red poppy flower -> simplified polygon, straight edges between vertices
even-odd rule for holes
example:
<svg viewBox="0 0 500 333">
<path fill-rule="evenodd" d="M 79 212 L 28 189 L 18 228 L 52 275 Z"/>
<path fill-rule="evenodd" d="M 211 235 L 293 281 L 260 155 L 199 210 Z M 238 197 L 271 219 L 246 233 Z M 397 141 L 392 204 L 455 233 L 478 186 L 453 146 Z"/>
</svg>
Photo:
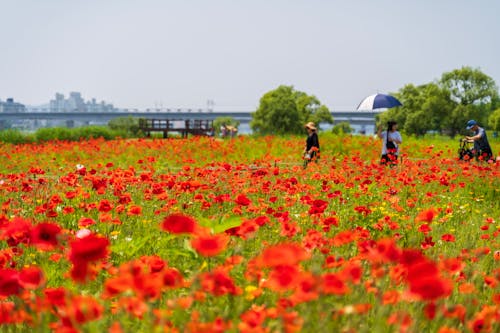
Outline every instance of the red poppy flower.
<svg viewBox="0 0 500 333">
<path fill-rule="evenodd" d="M 63 213 L 66 214 L 70 214 L 74 212 L 76 210 L 72 207 L 68 206 L 63 208 Z"/>
<path fill-rule="evenodd" d="M 67 312 L 66 313 L 68 321 L 77 323 L 82 324 L 89 321 L 95 320 L 101 317 L 104 309 L 102 305 L 95 299 L 91 296 L 78 295 L 74 297 L 70 300 L 71 304 L 72 305 L 66 308 Z"/>
<path fill-rule="evenodd" d="M 225 294 L 237 295 L 241 294 L 241 289 L 235 285 L 234 281 L 224 269 L 217 268 L 214 272 L 206 273 L 202 274 L 200 277 L 202 289 L 207 292 L 209 292 L 216 296 L 227 295 Z"/>
<path fill-rule="evenodd" d="M 455 238 L 454 235 L 450 234 L 446 234 L 442 235 L 441 239 L 446 242 L 455 242 Z"/>
<path fill-rule="evenodd" d="M 434 218 L 436 217 L 437 213 L 437 211 L 433 208 L 429 208 L 431 209 L 424 210 L 419 213 L 415 219 L 415 221 L 420 222 L 424 222 L 431 223 Z"/>
<path fill-rule="evenodd" d="M 342 278 L 338 275 L 334 273 L 328 273 L 322 276 L 322 289 L 323 293 L 328 294 L 343 295 L 349 292 L 349 290 L 346 284 Z"/>
<path fill-rule="evenodd" d="M 142 208 L 141 206 L 133 205 L 129 207 L 127 214 L 129 216 L 140 216 L 142 213 Z"/>
<path fill-rule="evenodd" d="M 253 303 L 252 308 L 240 315 L 241 321 L 238 325 L 239 331 L 244 333 L 251 332 L 266 332 L 264 328 L 261 327 L 264 322 L 266 318 L 266 310 L 264 306 L 259 306 Z"/>
<path fill-rule="evenodd" d="M 353 209 L 357 212 L 364 215 L 365 216 L 369 215 L 372 211 L 372 210 L 365 206 L 357 206 Z"/>
<path fill-rule="evenodd" d="M 224 321 L 221 317 L 217 317 L 213 322 L 202 323 L 195 320 L 190 321 L 187 326 L 187 332 L 204 332 L 208 333 L 227 332 L 231 330 L 231 321 Z M 114 332 L 109 332 L 112 333 Z"/>
<path fill-rule="evenodd" d="M 109 200 L 103 199 L 100 203 L 98 209 L 101 212 L 108 212 L 112 210 L 113 208 L 113 206 Z"/>
<path fill-rule="evenodd" d="M 75 281 L 83 282 L 89 276 L 89 263 L 106 257 L 108 253 L 109 239 L 91 234 L 88 236 L 74 240 L 70 245 L 71 248 L 69 258 L 73 264 L 71 275 Z"/>
<path fill-rule="evenodd" d="M 285 265 L 287 266 L 277 266 L 270 272 L 268 280 L 267 279 L 264 285 L 272 290 L 279 291 L 284 291 L 289 290 L 295 287 L 299 283 L 300 271 L 296 265 L 291 266 Z"/>
<path fill-rule="evenodd" d="M 118 202 L 120 204 L 127 204 L 131 202 L 132 200 L 131 195 L 129 193 L 125 193 L 120 196 Z"/>
<path fill-rule="evenodd" d="M 467 310 L 466 309 L 464 305 L 460 304 L 455 304 L 455 305 L 448 307 L 444 307 L 443 310 L 443 316 L 447 318 L 456 318 L 462 322 L 464 322 Z"/>
<path fill-rule="evenodd" d="M 109 241 L 107 238 L 95 235 L 96 234 L 91 234 L 83 238 L 74 240 L 70 245 L 71 246 L 70 255 L 70 259 L 73 263 L 78 262 L 89 262 L 98 260 L 103 258 L 107 256 L 108 251 Z"/>
<path fill-rule="evenodd" d="M 231 235 L 236 235 L 244 239 L 247 239 L 251 237 L 259 228 L 259 226 L 254 219 L 250 220 L 244 220 L 242 224 L 241 225 L 237 227 L 231 228 L 225 231 L 226 234 Z"/>
<path fill-rule="evenodd" d="M 413 264 L 408 267 L 407 279 L 410 288 L 410 292 L 418 296 L 424 300 L 435 300 L 439 298 L 448 296 L 451 292 L 452 288 L 452 282 L 441 277 L 438 266 L 433 262 L 424 259 Z"/>
<path fill-rule="evenodd" d="M 78 222 L 78 226 L 81 227 L 86 227 L 92 225 L 93 225 L 97 222 L 91 218 L 87 217 L 81 217 Z"/>
<path fill-rule="evenodd" d="M 318 288 L 318 279 L 311 273 L 307 272 L 303 272 L 298 279 L 298 282 L 293 294 L 290 298 L 294 304 L 311 301 L 319 297 Z"/>
<path fill-rule="evenodd" d="M 431 276 L 427 277 L 423 276 L 419 279 L 413 279 L 410 285 L 410 292 L 417 295 L 424 300 L 435 300 L 439 298 L 445 297 L 450 295 L 452 290 L 452 284 L 449 280 L 441 278 L 437 276 Z"/>
<path fill-rule="evenodd" d="M 4 234 L 0 233 L 0 237 L 5 238 L 10 246 L 14 246 L 22 242 L 26 243 L 29 239 L 31 231 L 32 225 L 29 220 L 18 217 L 14 217 L 6 226 L 3 231 Z"/>
<path fill-rule="evenodd" d="M 421 225 L 418 229 L 418 231 L 424 233 L 422 234 L 427 235 L 431 230 L 432 232 L 432 229 L 428 223 L 425 223 Z"/>
<path fill-rule="evenodd" d="M 166 266 L 167 263 L 160 257 L 156 255 L 152 255 L 154 256 L 144 256 L 140 258 L 140 261 L 146 265 L 149 269 L 151 273 L 154 273 L 162 271 Z"/>
<path fill-rule="evenodd" d="M 422 249 L 427 249 L 434 246 L 435 244 L 436 243 L 432 240 L 432 236 L 428 236 L 430 237 L 425 237 L 423 242 L 421 244 Z"/>
<path fill-rule="evenodd" d="M 323 220 L 323 225 L 328 226 L 332 225 L 337 226 L 339 225 L 339 222 L 337 217 L 333 216 L 334 217 L 329 217 Z"/>
<path fill-rule="evenodd" d="M 264 267 L 273 267 L 280 266 L 284 265 L 291 266 L 295 265 L 301 261 L 310 257 L 303 247 L 297 244 L 293 243 L 284 243 L 273 246 L 267 248 L 263 252 L 260 258 L 260 265 Z"/>
<path fill-rule="evenodd" d="M 384 260 L 391 261 L 396 261 L 400 258 L 401 254 L 401 251 L 397 246 L 394 239 L 390 238 L 385 238 L 387 239 L 382 239 L 378 241 L 377 240 L 376 249 L 379 254 Z"/>
<path fill-rule="evenodd" d="M 241 195 L 238 195 L 235 201 L 236 203 L 237 204 L 241 206 L 246 206 L 250 205 L 251 202 L 249 198 L 244 194 L 239 194 Z"/>
<path fill-rule="evenodd" d="M 426 260 L 425 256 L 424 256 L 420 250 L 412 249 L 403 249 L 401 255 L 399 262 L 404 265 L 407 266 L 413 265 L 415 264 Z"/>
<path fill-rule="evenodd" d="M 223 194 L 221 195 L 215 196 L 213 199 L 215 203 L 221 203 L 228 202 L 232 199 L 231 198 L 229 194 Z"/>
<path fill-rule="evenodd" d="M 394 290 L 388 290 L 387 292 L 386 290 L 382 296 L 382 304 L 384 305 L 391 304 L 395 304 L 399 302 L 400 298 L 400 294 L 398 291 Z"/>
<path fill-rule="evenodd" d="M 435 276 L 439 274 L 439 270 L 437 265 L 435 263 L 428 260 L 424 260 L 416 263 L 408 267 L 408 279 L 410 282 L 414 280 L 418 280 L 422 278 L 431 276 Z"/>
<path fill-rule="evenodd" d="M 317 199 L 313 201 L 310 208 L 308 213 L 312 215 L 316 214 L 320 214 L 324 212 L 328 205 L 328 201 L 327 203 L 326 201 Z"/>
<path fill-rule="evenodd" d="M 201 233 L 191 240 L 191 244 L 194 249 L 199 253 L 204 256 L 208 257 L 217 255 L 225 249 L 227 244 L 229 240 L 229 236 L 225 234 L 220 234 L 212 235 Z"/>
<path fill-rule="evenodd" d="M 19 279 L 19 274 L 16 270 L 10 269 L 6 269 L 0 268 L 0 296 L 18 295 L 22 288 Z"/>
<path fill-rule="evenodd" d="M 465 267 L 465 263 L 459 258 L 446 258 L 448 259 L 440 260 L 440 269 L 444 269 L 450 273 L 452 274 L 460 272 Z"/>
<path fill-rule="evenodd" d="M 7 302 L 4 301 L 0 302 L 0 324 L 5 324 L 12 323 L 14 319 L 12 315 L 12 314 L 15 310 L 16 306 L 13 302 Z"/>
<path fill-rule="evenodd" d="M 31 231 L 31 244 L 38 248 L 42 250 L 51 250 L 58 246 L 58 237 L 61 232 L 61 227 L 54 223 L 49 223 L 43 222 L 45 223 L 40 223 L 34 226 L 34 227 Z"/>
<path fill-rule="evenodd" d="M 344 267 L 340 273 L 342 277 L 351 282 L 355 284 L 356 284 L 360 283 L 363 271 L 362 272 L 362 268 L 360 264 L 356 262 L 347 262 Z"/>
<path fill-rule="evenodd" d="M 99 193 L 104 193 L 105 189 L 106 190 L 107 185 L 107 181 L 105 178 L 101 178 L 95 177 L 92 180 L 92 188 L 98 192 Z"/>
<path fill-rule="evenodd" d="M 173 268 L 167 268 L 164 273 L 163 278 L 163 285 L 168 288 L 175 288 L 182 285 L 183 279 L 181 273 L 177 270 Z"/>
<path fill-rule="evenodd" d="M 29 267 L 23 268 L 19 274 L 19 281 L 21 285 L 21 286 L 27 289 L 35 289 L 40 286 L 43 282 L 43 273 L 41 269 L 37 267 L 33 266 Z"/>
<path fill-rule="evenodd" d="M 44 290 L 44 292 L 47 302 L 52 305 L 57 306 L 63 306 L 66 302 L 66 292 L 64 288 L 60 287 L 58 288 L 48 288 Z"/>
<path fill-rule="evenodd" d="M 161 226 L 163 230 L 171 233 L 176 234 L 190 233 L 190 234 L 194 233 L 197 228 L 197 224 L 195 220 L 191 217 L 179 214 L 174 214 L 165 218 Z"/>
</svg>

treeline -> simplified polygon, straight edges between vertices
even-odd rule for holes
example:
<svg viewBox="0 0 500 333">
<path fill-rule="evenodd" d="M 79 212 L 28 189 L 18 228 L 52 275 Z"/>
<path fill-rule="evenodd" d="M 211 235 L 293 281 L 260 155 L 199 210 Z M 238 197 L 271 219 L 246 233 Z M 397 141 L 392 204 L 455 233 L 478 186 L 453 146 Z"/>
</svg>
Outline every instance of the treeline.
<svg viewBox="0 0 500 333">
<path fill-rule="evenodd" d="M 494 80 L 480 70 L 469 67 L 463 67 L 452 71 L 444 73 L 439 80 L 418 86 L 407 84 L 397 92 L 391 94 L 400 100 L 403 106 L 390 109 L 377 116 L 377 127 L 382 126 L 389 120 L 394 120 L 398 122 L 399 128 L 407 134 L 420 136 L 432 132 L 450 136 L 464 134 L 466 122 L 470 119 L 475 119 L 482 126 L 489 130 L 500 131 L 500 104 L 498 88 Z M 296 134 L 303 133 L 303 124 L 309 121 L 320 123 L 333 123 L 329 109 L 314 96 L 296 90 L 291 86 L 280 86 L 262 95 L 258 109 L 254 114 L 250 125 L 255 134 Z M 334 127 L 334 132 L 339 130 L 345 133 L 350 127 L 346 124 L 342 124 L 342 128 Z"/>
<path fill-rule="evenodd" d="M 25 143 L 37 143 L 49 141 L 75 141 L 86 140 L 94 138 L 102 138 L 109 140 L 118 138 L 127 137 L 126 132 L 114 130 L 106 126 L 86 126 L 88 127 L 65 128 L 61 127 L 47 128 L 41 128 L 33 132 L 24 132 L 17 129 L 8 129 L 0 131 L 0 143 L 22 144 Z"/>
<path fill-rule="evenodd" d="M 481 126 L 494 131 L 500 131 L 500 102 L 498 88 L 494 80 L 480 70 L 469 67 L 463 67 L 452 71 L 444 73 L 439 80 L 418 86 L 411 84 L 406 85 L 393 95 L 401 101 L 403 106 L 388 110 L 378 116 L 378 123 L 385 123 L 390 119 L 396 120 L 403 131 L 408 134 L 423 135 L 429 132 L 435 132 L 446 135 L 453 136 L 460 134 L 464 134 L 466 122 L 471 119 L 478 121 Z"/>
<path fill-rule="evenodd" d="M 139 122 L 138 118 L 128 117 L 116 118 L 110 121 L 107 126 L 90 126 L 70 128 L 63 127 L 41 128 L 33 132 L 24 132 L 17 129 L 8 129 L 0 131 L 0 142 L 16 144 L 29 143 L 35 143 L 58 140 L 61 141 L 77 141 L 95 138 L 102 138 L 109 140 L 120 138 L 143 137 L 144 135 L 139 128 Z"/>
</svg>

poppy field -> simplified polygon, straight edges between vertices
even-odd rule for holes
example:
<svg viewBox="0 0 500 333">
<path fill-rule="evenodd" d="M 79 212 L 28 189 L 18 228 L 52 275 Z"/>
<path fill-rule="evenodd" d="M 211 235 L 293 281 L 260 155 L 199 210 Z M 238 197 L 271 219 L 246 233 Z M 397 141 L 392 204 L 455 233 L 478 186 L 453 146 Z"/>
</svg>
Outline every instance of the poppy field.
<svg viewBox="0 0 500 333">
<path fill-rule="evenodd" d="M 405 139 L 401 162 L 392 168 L 379 164 L 380 142 L 372 137 L 320 135 L 321 158 L 304 169 L 301 158 L 305 137 L 238 137 L 231 139 L 202 138 L 63 141 L 20 145 L 0 144 L 0 332 L 429 332 L 500 332 L 500 162 L 458 161 L 456 140 Z M 499 141 L 492 143 L 494 153 L 500 151 Z"/>
</svg>

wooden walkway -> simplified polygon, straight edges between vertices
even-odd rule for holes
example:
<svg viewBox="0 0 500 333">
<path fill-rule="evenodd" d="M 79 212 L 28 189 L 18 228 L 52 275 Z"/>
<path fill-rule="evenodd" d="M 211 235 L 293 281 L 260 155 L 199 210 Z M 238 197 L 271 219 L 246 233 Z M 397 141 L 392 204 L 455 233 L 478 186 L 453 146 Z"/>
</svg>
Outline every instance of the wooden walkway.
<svg viewBox="0 0 500 333">
<path fill-rule="evenodd" d="M 214 132 L 212 120 L 202 120 L 198 119 L 192 120 L 183 120 L 161 119 L 149 119 L 141 118 L 139 121 L 139 129 L 149 138 L 153 132 L 163 132 L 163 138 L 168 138 L 168 134 L 173 132 L 176 133 L 180 133 L 182 138 L 187 138 L 189 134 L 197 136 L 213 136 Z"/>
</svg>

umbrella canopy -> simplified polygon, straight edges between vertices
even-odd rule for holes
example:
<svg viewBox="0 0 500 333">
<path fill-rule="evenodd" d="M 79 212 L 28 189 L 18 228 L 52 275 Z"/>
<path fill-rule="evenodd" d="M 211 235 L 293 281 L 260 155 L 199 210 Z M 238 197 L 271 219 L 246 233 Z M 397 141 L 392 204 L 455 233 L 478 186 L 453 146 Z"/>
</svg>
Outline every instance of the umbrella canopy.
<svg viewBox="0 0 500 333">
<path fill-rule="evenodd" d="M 383 108 L 390 108 L 403 105 L 403 104 L 394 97 L 390 95 L 382 94 L 375 94 L 367 97 L 359 104 L 357 110 L 371 110 Z"/>
</svg>

